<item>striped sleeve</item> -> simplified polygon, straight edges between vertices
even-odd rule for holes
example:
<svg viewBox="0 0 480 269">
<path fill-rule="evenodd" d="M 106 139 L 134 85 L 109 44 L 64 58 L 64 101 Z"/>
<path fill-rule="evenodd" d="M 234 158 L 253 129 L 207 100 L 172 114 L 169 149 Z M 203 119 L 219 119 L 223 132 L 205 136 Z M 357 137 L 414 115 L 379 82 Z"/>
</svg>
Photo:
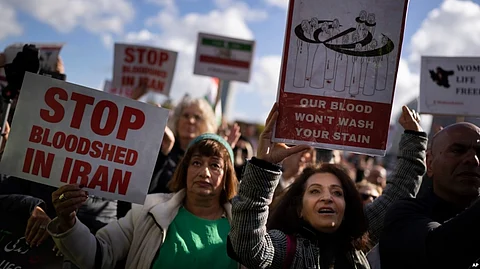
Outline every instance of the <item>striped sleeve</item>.
<svg viewBox="0 0 480 269">
<path fill-rule="evenodd" d="M 267 231 L 266 228 L 267 219 L 269 214 L 269 205 L 272 199 L 274 191 L 280 177 L 281 172 L 261 168 L 257 163 L 250 161 L 246 165 L 240 186 L 238 196 L 233 199 L 232 204 L 232 217 L 231 230 L 229 236 L 234 253 L 241 263 L 250 269 L 259 268 L 282 268 L 286 256 L 287 246 L 287 236 L 278 230 Z"/>
<path fill-rule="evenodd" d="M 405 132 L 402 136 L 399 146 L 400 151 L 396 165 L 394 170 L 387 180 L 387 185 L 380 197 L 370 204 L 365 207 L 365 213 L 369 227 L 370 238 L 373 244 L 377 243 L 383 230 L 385 216 L 389 207 L 397 200 L 404 198 L 412 198 L 416 196 L 422 182 L 422 178 L 426 171 L 425 158 L 426 154 L 427 140 L 426 135 L 419 133 Z"/>
</svg>

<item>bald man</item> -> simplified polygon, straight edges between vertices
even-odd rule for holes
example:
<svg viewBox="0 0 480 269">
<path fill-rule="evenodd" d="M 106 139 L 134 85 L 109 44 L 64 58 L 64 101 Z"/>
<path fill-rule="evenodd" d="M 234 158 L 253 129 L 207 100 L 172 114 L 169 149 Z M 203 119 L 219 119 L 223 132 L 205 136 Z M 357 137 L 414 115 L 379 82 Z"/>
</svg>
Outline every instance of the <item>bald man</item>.
<svg viewBox="0 0 480 269">
<path fill-rule="evenodd" d="M 433 188 L 422 198 L 401 200 L 392 206 L 385 219 L 384 232 L 380 240 L 380 255 L 382 268 L 388 269 L 405 268 L 414 269 L 418 268 L 427 269 L 453 268 L 457 269 L 478 268 L 480 253 L 480 203 L 479 199 L 480 177 L 480 127 L 469 123 L 458 123 L 444 128 L 435 135 L 431 142 L 431 147 L 427 154 L 427 174 L 433 181 Z"/>
</svg>

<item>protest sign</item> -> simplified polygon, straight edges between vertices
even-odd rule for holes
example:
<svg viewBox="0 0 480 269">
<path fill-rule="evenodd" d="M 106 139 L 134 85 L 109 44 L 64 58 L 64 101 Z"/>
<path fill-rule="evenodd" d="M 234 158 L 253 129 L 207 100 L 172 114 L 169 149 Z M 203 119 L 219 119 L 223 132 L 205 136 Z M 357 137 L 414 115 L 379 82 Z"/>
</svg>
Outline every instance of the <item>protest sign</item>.
<svg viewBox="0 0 480 269">
<path fill-rule="evenodd" d="M 105 80 L 104 86 L 104 90 L 102 91 L 109 93 L 124 97 L 129 98 L 133 97 L 132 96 L 133 88 L 131 87 L 125 87 L 121 88 L 115 87 L 113 86 L 110 80 Z"/>
<path fill-rule="evenodd" d="M 177 56 L 177 52 L 167 50 L 158 48 L 129 44 L 115 44 L 114 61 L 113 87 L 117 88 L 134 88 L 139 86 L 142 80 L 147 82 L 147 89 L 159 93 L 169 96 L 171 86 L 174 74 Z"/>
<path fill-rule="evenodd" d="M 95 90 L 34 74 L 26 73 L 14 117 L 8 142 L 1 161 L 0 173 L 13 176 L 56 187 L 66 184 L 82 184 L 91 194 L 110 199 L 127 201 L 142 204 L 146 196 L 168 117 L 168 110 Z"/>
<path fill-rule="evenodd" d="M 254 52 L 255 42 L 253 41 L 237 39 L 221 36 L 203 33 L 199 33 L 197 43 L 197 48 L 194 69 L 194 74 L 215 77 L 223 80 L 234 81 L 249 82 Z"/>
<path fill-rule="evenodd" d="M 290 0 L 279 88 L 277 97 L 279 104 L 279 119 L 276 126 L 273 141 L 294 144 L 308 144 L 320 148 L 345 150 L 373 155 L 385 155 L 387 140 L 396 76 L 401 49 L 407 4 L 407 0 L 398 1 L 394 0 L 377 1 L 373 0 L 327 0 L 323 1 L 311 0 Z"/>
<path fill-rule="evenodd" d="M 480 57 L 422 57 L 421 68 L 420 98 L 419 103 L 419 112 L 427 114 L 465 116 L 480 116 L 480 79 Z"/>
</svg>

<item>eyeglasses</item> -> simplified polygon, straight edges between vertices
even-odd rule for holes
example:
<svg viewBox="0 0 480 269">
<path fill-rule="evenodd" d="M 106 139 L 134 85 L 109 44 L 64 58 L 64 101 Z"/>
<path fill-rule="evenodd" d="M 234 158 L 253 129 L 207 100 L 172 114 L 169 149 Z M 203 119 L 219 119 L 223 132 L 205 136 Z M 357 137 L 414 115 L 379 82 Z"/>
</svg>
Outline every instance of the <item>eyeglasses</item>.
<svg viewBox="0 0 480 269">
<path fill-rule="evenodd" d="M 189 120 L 192 118 L 196 121 L 202 121 L 203 119 L 203 117 L 197 114 L 195 114 L 183 113 L 182 116 L 184 119 Z"/>
<path fill-rule="evenodd" d="M 371 197 L 373 201 L 374 200 L 377 198 L 379 197 L 377 196 L 376 196 L 369 194 L 362 193 L 360 194 L 363 201 L 369 200 Z"/>
</svg>

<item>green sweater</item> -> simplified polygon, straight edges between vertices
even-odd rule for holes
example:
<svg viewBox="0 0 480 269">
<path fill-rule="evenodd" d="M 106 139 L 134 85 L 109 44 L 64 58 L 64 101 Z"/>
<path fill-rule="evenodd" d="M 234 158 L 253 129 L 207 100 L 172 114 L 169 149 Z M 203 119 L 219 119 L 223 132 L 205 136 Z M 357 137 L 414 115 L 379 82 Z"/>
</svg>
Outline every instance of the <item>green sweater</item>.
<svg viewBox="0 0 480 269">
<path fill-rule="evenodd" d="M 229 268 L 234 269 L 238 267 L 237 263 L 228 257 L 226 250 L 226 246 L 227 236 L 230 229 L 230 225 L 227 219 L 223 218 L 216 220 L 208 220 L 197 217 L 188 211 L 182 206 L 172 223 L 169 226 L 165 241 L 161 247 L 153 265 L 153 269 L 178 268 L 178 269 L 187 268 Z"/>
</svg>

